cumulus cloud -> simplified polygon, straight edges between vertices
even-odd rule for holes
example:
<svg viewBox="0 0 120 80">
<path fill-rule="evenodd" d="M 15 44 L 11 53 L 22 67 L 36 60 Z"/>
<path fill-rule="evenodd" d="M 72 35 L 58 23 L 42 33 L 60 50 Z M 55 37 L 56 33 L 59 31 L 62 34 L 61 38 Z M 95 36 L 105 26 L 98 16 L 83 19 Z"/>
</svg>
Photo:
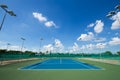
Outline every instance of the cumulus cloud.
<svg viewBox="0 0 120 80">
<path fill-rule="evenodd" d="M 110 46 L 111 45 L 120 45 L 120 38 L 116 37 L 114 37 L 114 39 L 113 37 L 111 41 L 109 41 Z"/>
<path fill-rule="evenodd" d="M 54 47 L 56 52 L 63 52 L 64 48 L 64 47 L 62 43 L 59 39 L 55 39 L 55 43 Z"/>
<path fill-rule="evenodd" d="M 119 12 L 110 19 L 114 20 L 114 22 L 112 24 L 111 29 L 113 30 L 120 29 L 120 12 Z"/>
<path fill-rule="evenodd" d="M 52 44 L 47 44 L 49 45 L 44 45 L 43 48 L 47 51 L 53 51 L 54 48 Z"/>
<path fill-rule="evenodd" d="M 71 47 L 69 47 L 69 51 L 67 52 L 74 53 L 79 53 L 80 49 L 80 48 L 76 42 L 73 43 L 75 44 Z"/>
<path fill-rule="evenodd" d="M 95 27 L 94 26 L 94 31 L 97 33 L 101 33 L 103 30 L 104 23 L 100 20 L 96 20 Z"/>
<path fill-rule="evenodd" d="M 55 26 L 56 28 L 56 24 L 52 21 L 48 21 L 44 23 L 46 27 L 50 27 Z"/>
<path fill-rule="evenodd" d="M 55 39 L 55 47 L 63 47 L 63 45 L 59 39 Z"/>
<path fill-rule="evenodd" d="M 55 39 L 54 44 L 50 44 L 46 45 L 43 46 L 43 51 L 48 51 L 51 52 L 49 51 L 54 52 L 60 52 L 60 53 L 64 51 L 64 47 L 62 43 L 59 39 Z"/>
<path fill-rule="evenodd" d="M 94 39 L 94 34 L 92 32 L 88 32 L 88 34 L 81 34 L 80 37 L 77 38 L 78 41 L 89 41 Z"/>
<path fill-rule="evenodd" d="M 46 17 L 44 17 L 42 13 L 34 12 L 33 13 L 33 17 L 39 20 L 39 22 L 43 22 L 45 26 L 51 28 L 49 27 L 53 27 L 58 28 L 54 22 L 53 21 L 49 21 Z"/>
<path fill-rule="evenodd" d="M 89 28 L 94 26 L 96 24 L 92 23 L 87 26 Z"/>
<path fill-rule="evenodd" d="M 34 12 L 33 13 L 34 18 L 38 19 L 41 23 L 42 22 L 47 21 L 47 18 L 42 15 L 42 13 Z"/>
<path fill-rule="evenodd" d="M 96 20 L 96 22 L 95 23 L 91 23 L 86 27 L 89 28 L 94 27 L 94 31 L 97 33 L 101 33 L 103 31 L 104 23 L 100 20 Z"/>
<path fill-rule="evenodd" d="M 113 30 L 120 29 L 120 22 L 117 20 L 115 20 L 112 24 L 111 29 Z"/>
</svg>

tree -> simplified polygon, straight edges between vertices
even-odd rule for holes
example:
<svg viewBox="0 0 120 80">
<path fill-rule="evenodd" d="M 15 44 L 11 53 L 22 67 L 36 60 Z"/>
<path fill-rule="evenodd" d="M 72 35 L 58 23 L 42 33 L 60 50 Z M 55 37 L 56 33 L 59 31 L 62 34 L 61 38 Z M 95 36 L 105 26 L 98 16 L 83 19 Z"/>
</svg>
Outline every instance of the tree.
<svg viewBox="0 0 120 80">
<path fill-rule="evenodd" d="M 120 55 L 120 51 L 118 51 L 117 54 Z"/>
<path fill-rule="evenodd" d="M 5 49 L 0 49 L 0 54 L 8 53 L 7 52 L 7 50 Z"/>
<path fill-rule="evenodd" d="M 17 51 L 11 50 L 7 52 L 10 54 L 20 54 L 21 52 L 22 51 Z"/>
<path fill-rule="evenodd" d="M 35 55 L 35 52 L 29 51 L 25 51 L 25 53 L 31 56 Z"/>
<path fill-rule="evenodd" d="M 106 52 L 102 54 L 106 55 L 112 55 L 112 52 L 110 51 L 106 51 Z"/>
</svg>

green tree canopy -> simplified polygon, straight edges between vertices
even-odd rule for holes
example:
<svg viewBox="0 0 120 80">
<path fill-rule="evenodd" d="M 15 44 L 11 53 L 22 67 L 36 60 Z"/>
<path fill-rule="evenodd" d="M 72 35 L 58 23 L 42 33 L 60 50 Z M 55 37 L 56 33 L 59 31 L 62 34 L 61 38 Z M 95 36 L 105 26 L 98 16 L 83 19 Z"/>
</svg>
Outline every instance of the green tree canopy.
<svg viewBox="0 0 120 80">
<path fill-rule="evenodd" d="M 106 55 L 112 55 L 112 52 L 111 51 L 107 51 L 102 54 Z"/>
<path fill-rule="evenodd" d="M 120 51 L 118 51 L 117 54 L 120 55 Z"/>
</svg>

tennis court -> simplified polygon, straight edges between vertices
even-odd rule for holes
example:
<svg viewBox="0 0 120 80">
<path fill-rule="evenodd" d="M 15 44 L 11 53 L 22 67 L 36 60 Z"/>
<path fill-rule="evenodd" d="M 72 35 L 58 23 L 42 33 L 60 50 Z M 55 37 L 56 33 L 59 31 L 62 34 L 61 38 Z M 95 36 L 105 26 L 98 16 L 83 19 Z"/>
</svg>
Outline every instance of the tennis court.
<svg viewBox="0 0 120 80">
<path fill-rule="evenodd" d="M 63 69 L 75 69 L 79 70 L 77 69 L 84 70 L 101 70 L 101 68 L 95 66 L 85 63 L 75 60 L 71 59 L 50 59 L 40 62 L 27 66 L 20 68 L 23 70 L 46 70 L 44 69 L 49 70 L 53 69 L 51 70 L 56 69 L 54 70 L 58 69 L 60 70 Z"/>
<path fill-rule="evenodd" d="M 120 71 L 120 67 L 119 65 L 115 65 L 106 63 L 99 62 L 87 60 L 75 58 L 69 59 L 71 58 L 67 59 L 62 59 L 62 64 L 60 65 L 64 64 L 71 64 L 70 66 L 74 65 L 75 64 L 86 63 L 90 65 L 99 67 L 103 69 L 104 69 L 106 70 L 101 70 L 95 69 L 97 70 L 93 69 L 95 70 L 89 69 L 61 69 L 63 70 L 59 69 L 25 69 L 27 66 L 31 67 L 30 65 L 36 64 L 37 65 L 40 63 L 46 65 L 51 64 L 55 63 L 53 64 L 60 64 L 60 59 L 55 59 L 55 62 L 53 58 L 47 59 L 46 58 L 44 59 L 30 61 L 20 62 L 14 64 L 4 65 L 0 66 L 0 79 L 3 80 L 19 80 L 17 79 L 26 80 L 116 80 L 120 79 L 120 75 L 119 77 Z M 20 70 L 17 69 L 20 68 L 24 68 L 24 69 Z M 80 60 L 80 63 L 77 63 L 77 61 L 79 62 Z M 42 66 L 42 65 L 38 65 L 40 66 Z M 68 65 L 66 66 L 70 67 Z M 52 63 L 51 62 L 52 60 Z M 69 63 L 68 62 L 69 60 Z"/>
</svg>

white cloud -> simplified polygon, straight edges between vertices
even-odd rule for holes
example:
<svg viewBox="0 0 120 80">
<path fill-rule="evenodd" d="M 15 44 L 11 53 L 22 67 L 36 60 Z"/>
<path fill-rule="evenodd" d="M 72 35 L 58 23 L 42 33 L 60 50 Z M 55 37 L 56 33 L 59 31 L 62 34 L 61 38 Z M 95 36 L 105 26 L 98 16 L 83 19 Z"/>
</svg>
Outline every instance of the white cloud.
<svg viewBox="0 0 120 80">
<path fill-rule="evenodd" d="M 55 39 L 55 43 L 54 48 L 56 52 L 63 52 L 64 48 L 63 44 L 62 43 L 59 39 Z"/>
<path fill-rule="evenodd" d="M 69 49 L 68 52 L 73 53 L 79 53 L 80 49 L 80 48 L 76 42 L 75 42 L 73 46 L 68 48 Z"/>
<path fill-rule="evenodd" d="M 96 24 L 92 23 L 87 26 L 88 28 L 91 27 L 92 27 Z"/>
<path fill-rule="evenodd" d="M 56 24 L 52 21 L 48 21 L 44 23 L 46 27 L 50 27 L 55 26 L 56 28 Z"/>
<path fill-rule="evenodd" d="M 94 39 L 94 34 L 92 32 L 88 32 L 88 34 L 81 34 L 80 37 L 79 36 L 77 40 L 80 41 L 89 41 Z"/>
<path fill-rule="evenodd" d="M 87 47 L 85 45 L 81 45 L 83 46 L 79 48 L 83 50 Z"/>
<path fill-rule="evenodd" d="M 8 49 L 11 50 L 18 50 L 19 52 L 20 48 L 21 47 L 14 45 L 13 46 L 9 46 Z"/>
<path fill-rule="evenodd" d="M 87 49 L 91 49 L 91 50 L 95 48 L 95 45 L 91 44 L 87 44 L 86 47 Z"/>
<path fill-rule="evenodd" d="M 106 38 L 97 38 L 93 41 L 97 42 L 101 42 L 106 41 Z"/>
<path fill-rule="evenodd" d="M 12 45 L 6 46 L 8 45 L 2 45 L 1 47 L 0 45 L 0 49 L 4 49 L 11 50 L 16 50 L 20 51 L 20 47 L 15 45 L 10 46 Z"/>
<path fill-rule="evenodd" d="M 55 43 L 53 44 L 44 45 L 42 51 L 48 51 L 51 52 L 49 51 L 54 52 L 60 52 L 60 53 L 64 52 L 64 47 L 60 40 L 59 39 L 55 39 Z"/>
<path fill-rule="evenodd" d="M 120 29 L 120 22 L 117 20 L 115 20 L 112 24 L 111 28 L 112 30 L 119 29 Z"/>
<path fill-rule="evenodd" d="M 77 43 L 75 41 L 74 46 L 76 48 L 78 48 L 79 47 Z"/>
<path fill-rule="evenodd" d="M 43 13 L 33 12 L 34 19 L 35 18 L 39 20 L 39 22 L 43 22 L 45 26 L 51 28 L 49 27 L 53 27 L 58 28 L 54 22 L 52 21 L 48 21 L 48 19 L 41 14 Z"/>
<path fill-rule="evenodd" d="M 113 37 L 111 41 L 109 41 L 110 46 L 111 45 L 120 45 L 120 38 L 116 37 L 114 37 L 114 39 Z"/>
<path fill-rule="evenodd" d="M 55 47 L 59 47 L 62 48 L 63 46 L 63 45 L 59 39 L 55 39 Z"/>
<path fill-rule="evenodd" d="M 74 43 L 73 47 L 72 48 L 74 52 L 78 52 L 79 51 L 79 47 L 77 43 Z"/>
<path fill-rule="evenodd" d="M 96 20 L 96 24 L 94 28 L 94 31 L 97 33 L 101 33 L 103 30 L 104 23 L 100 20 Z"/>
<path fill-rule="evenodd" d="M 35 18 L 37 19 L 41 22 L 47 21 L 47 18 L 42 15 L 42 13 L 33 12 L 34 19 Z"/>
<path fill-rule="evenodd" d="M 97 43 L 96 46 L 96 48 L 105 48 L 107 44 L 108 43 Z"/>
<path fill-rule="evenodd" d="M 80 49 L 86 51 L 86 49 L 92 50 L 96 50 L 98 48 L 105 48 L 107 44 L 108 43 L 99 43 L 95 44 L 90 44 L 82 45 L 82 47 L 80 47 Z"/>
<path fill-rule="evenodd" d="M 43 48 L 47 51 L 53 51 L 54 48 L 52 44 L 47 44 L 49 45 L 44 45 Z"/>
<path fill-rule="evenodd" d="M 114 22 L 112 24 L 111 28 L 112 30 L 119 29 L 120 29 L 120 12 L 119 12 L 110 19 L 114 20 Z"/>
</svg>

